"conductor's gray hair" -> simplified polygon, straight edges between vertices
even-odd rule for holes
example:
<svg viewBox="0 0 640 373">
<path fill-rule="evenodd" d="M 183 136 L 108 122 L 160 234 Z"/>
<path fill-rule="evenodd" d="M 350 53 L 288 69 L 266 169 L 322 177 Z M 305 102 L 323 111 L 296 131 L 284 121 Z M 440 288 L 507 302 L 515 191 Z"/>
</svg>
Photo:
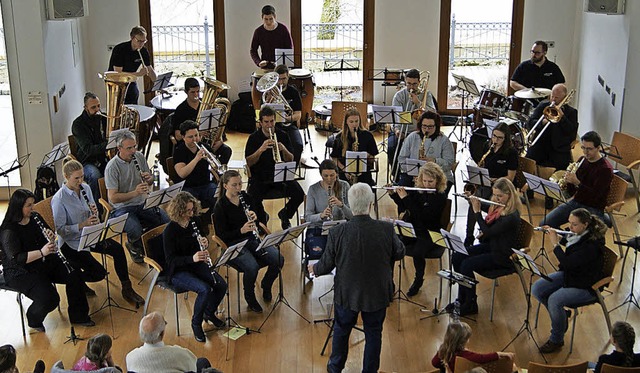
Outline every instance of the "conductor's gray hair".
<svg viewBox="0 0 640 373">
<path fill-rule="evenodd" d="M 374 201 L 374 195 L 369 185 L 364 183 L 356 183 L 349 189 L 348 196 L 348 200 L 351 210 L 354 215 L 369 215 L 371 205 Z"/>
</svg>

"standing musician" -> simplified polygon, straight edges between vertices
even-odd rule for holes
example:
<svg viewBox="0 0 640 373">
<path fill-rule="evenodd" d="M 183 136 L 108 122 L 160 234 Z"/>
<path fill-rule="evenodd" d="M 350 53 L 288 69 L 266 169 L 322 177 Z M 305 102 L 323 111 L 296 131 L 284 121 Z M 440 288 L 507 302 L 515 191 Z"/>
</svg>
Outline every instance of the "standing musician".
<svg viewBox="0 0 640 373">
<path fill-rule="evenodd" d="M 202 325 L 203 321 L 212 323 L 215 327 L 220 328 L 225 326 L 225 322 L 214 316 L 218 306 L 225 296 L 227 285 L 223 278 L 208 264 L 212 263 L 207 250 L 209 243 L 207 238 L 208 228 L 198 217 L 201 209 L 199 201 L 188 192 L 182 191 L 169 204 L 168 211 L 171 221 L 166 227 L 163 234 L 164 251 L 168 268 L 167 275 L 171 284 L 177 288 L 196 292 L 198 294 L 194 305 L 191 323 L 195 339 L 199 342 L 205 342 L 206 338 Z"/>
<path fill-rule="evenodd" d="M 348 197 L 348 192 L 350 187 L 348 182 L 338 179 L 338 168 L 333 160 L 327 159 L 320 163 L 319 168 L 322 179 L 316 183 L 310 186 L 308 191 L 305 212 L 305 222 L 311 223 L 306 232 L 305 249 L 309 259 L 319 259 L 324 251 L 327 240 L 327 235 L 322 235 L 322 222 L 330 220 L 346 220 L 351 219 L 353 215 L 349 207 Z"/>
<path fill-rule="evenodd" d="M 564 83 L 565 79 L 559 67 L 555 63 L 548 60 L 546 56 L 548 50 L 548 46 L 546 42 L 538 40 L 534 42 L 530 52 L 531 58 L 520 63 L 515 70 L 510 81 L 510 87 L 516 91 L 532 87 L 552 89 L 555 84 Z"/>
<path fill-rule="evenodd" d="M 287 103 L 293 112 L 284 114 L 284 123 L 277 123 L 276 127 L 281 130 L 287 133 L 292 144 L 294 159 L 299 164 L 304 147 L 304 143 L 299 131 L 300 126 L 299 122 L 302 116 L 302 103 L 300 94 L 296 87 L 293 85 L 288 84 L 289 80 L 289 68 L 285 65 L 279 65 L 275 68 L 275 72 L 279 74 L 278 85 L 281 89 L 283 98 L 286 99 Z M 286 123 L 290 124 L 285 126 Z"/>
<path fill-rule="evenodd" d="M 256 28 L 253 34 L 250 50 L 251 57 L 255 65 L 263 69 L 274 69 L 276 60 L 275 48 L 286 49 L 293 48 L 293 42 L 288 28 L 283 24 L 276 21 L 276 15 L 275 8 L 270 5 L 265 5 L 261 11 L 261 15 L 263 24 Z M 260 56 L 258 53 L 258 48 L 260 48 Z"/>
<path fill-rule="evenodd" d="M 85 179 L 91 188 L 91 191 L 94 196 L 100 196 L 99 189 L 98 180 L 104 176 L 104 172 L 108 159 L 106 153 L 107 138 L 105 138 L 106 124 L 106 118 L 100 112 L 100 100 L 93 92 L 86 92 L 84 98 L 84 109 L 82 114 L 73 121 L 72 128 L 72 133 L 77 144 L 77 160 L 82 163 L 84 169 Z"/>
<path fill-rule="evenodd" d="M 540 279 L 533 284 L 531 294 L 542 304 L 547 308 L 551 321 L 551 334 L 547 342 L 539 348 L 540 352 L 547 353 L 556 351 L 564 345 L 563 338 L 568 326 L 568 319 L 571 311 L 565 311 L 564 307 L 568 305 L 586 303 L 595 299 L 595 295 L 591 290 L 592 285 L 602 278 L 602 254 L 607 226 L 595 215 L 590 213 L 587 209 L 579 208 L 571 211 L 568 218 L 569 228 L 573 235 L 560 239 L 556 231 L 552 229 L 546 230 L 554 249 L 554 253 L 559 263 L 559 271 L 549 274 L 551 281 Z M 562 249 L 561 243 L 567 247 Z"/>
<path fill-rule="evenodd" d="M 417 131 L 411 133 L 407 138 L 401 148 L 398 158 L 398 163 L 401 168 L 408 158 L 424 160 L 428 162 L 435 162 L 442 170 L 446 174 L 447 184 L 445 194 L 447 194 L 453 184 L 454 178 L 452 171 L 452 167 L 455 161 L 455 154 L 451 140 L 441 132 L 441 127 L 442 121 L 440 115 L 435 112 L 430 111 L 426 111 L 421 116 L 417 126 Z M 399 184 L 405 186 L 413 186 L 413 179 L 405 172 L 400 173 Z"/>
<path fill-rule="evenodd" d="M 392 106 L 401 106 L 403 111 L 408 112 L 412 112 L 420 108 L 425 94 L 427 95 L 426 106 L 425 110 L 430 111 L 437 112 L 437 105 L 431 91 L 417 93 L 421 78 L 420 73 L 417 69 L 410 69 L 405 76 L 405 87 L 396 92 L 393 97 Z M 411 131 L 410 124 L 396 124 L 389 133 L 388 142 L 388 154 L 390 162 L 393 163 L 397 146 L 402 147 L 402 143 L 404 139 Z M 396 170 L 392 170 L 394 175 Z"/>
<path fill-rule="evenodd" d="M 183 122 L 187 120 L 196 121 L 199 109 L 200 109 L 200 90 L 201 88 L 198 80 L 194 78 L 186 78 L 185 83 L 184 90 L 187 94 L 187 98 L 177 107 L 172 120 L 173 135 L 175 140 L 175 145 L 183 140 L 183 135 L 180 130 L 180 127 Z M 216 156 L 223 165 L 227 165 L 232 155 L 232 149 L 221 140 L 217 140 L 211 145 L 211 149 Z M 196 196 L 200 200 L 202 199 Z"/>
<path fill-rule="evenodd" d="M 96 205 L 90 189 L 83 181 L 84 174 L 82 166 L 79 162 L 67 157 L 63 166 L 63 173 L 66 182 L 53 197 L 51 201 L 53 216 L 59 238 L 58 243 L 59 248 L 85 282 L 95 282 L 103 280 L 107 272 L 104 267 L 92 256 L 92 252 L 107 254 L 113 258 L 115 270 L 122 286 L 122 296 L 126 301 L 138 305 L 144 304 L 145 300 L 132 288 L 132 284 L 129 277 L 127 260 L 122 246 L 112 239 L 102 241 L 90 248 L 79 248 L 81 234 L 84 227 L 98 224 L 100 221 Z"/>
<path fill-rule="evenodd" d="M 58 306 L 60 299 L 54 283 L 66 284 L 65 288 L 68 304 L 68 313 L 69 321 L 73 324 L 88 326 L 95 326 L 88 313 L 89 308 L 82 281 L 78 272 L 74 270 L 69 272 L 61 260 L 56 254 L 55 234 L 51 231 L 42 217 L 33 211 L 35 196 L 32 192 L 24 189 L 18 189 L 12 195 L 0 229 L 0 242 L 4 253 L 2 261 L 5 279 L 8 286 L 19 291 L 33 301 L 27 310 L 26 314 L 29 327 L 42 333 L 46 330 L 43 322 L 46 316 Z M 33 216 L 37 216 L 44 225 L 44 230 L 34 221 Z"/>
<path fill-rule="evenodd" d="M 500 122 L 495 128 L 492 133 L 492 137 L 485 147 L 485 152 L 483 158 L 478 163 L 478 167 L 483 167 L 487 169 L 492 182 L 501 177 L 505 177 L 511 182 L 513 182 L 518 166 L 518 155 L 516 150 L 512 147 L 510 130 L 506 123 Z M 474 240 L 473 234 L 476 221 L 471 204 L 467 217 L 467 222 L 466 237 L 464 242 L 465 246 L 469 246 L 473 244 Z M 481 186 L 476 189 L 475 195 L 485 199 L 490 199 L 492 191 L 489 186 Z"/>
<path fill-rule="evenodd" d="M 340 171 L 340 178 L 344 180 L 348 181 L 352 184 L 356 182 L 363 182 L 372 186 L 375 185 L 370 168 L 371 164 L 367 161 L 367 171 L 356 175 L 352 173 L 345 173 L 347 165 L 346 162 L 346 151 L 366 151 L 369 159 L 374 158 L 378 153 L 377 145 L 373 135 L 362 127 L 362 121 L 360 113 L 354 108 L 348 108 L 345 113 L 344 121 L 342 130 L 336 138 L 330 156 L 336 163 Z"/>
<path fill-rule="evenodd" d="M 261 282 L 264 301 L 268 302 L 272 301 L 272 286 L 284 264 L 284 258 L 274 246 L 265 247 L 261 252 L 255 251 L 261 241 L 258 235 L 258 226 L 259 222 L 266 223 L 266 213 L 257 208 L 257 204 L 250 194 L 242 191 L 242 178 L 239 172 L 235 170 L 229 170 L 222 174 L 219 199 L 214 208 L 215 224 L 215 233 L 229 246 L 245 240 L 249 240 L 238 256 L 229 263 L 243 273 L 243 280 L 244 296 L 250 310 L 260 313 L 262 309 L 255 296 L 255 285 L 259 269 L 263 266 L 269 266 Z"/>
<path fill-rule="evenodd" d="M 259 113 L 259 128 L 249 136 L 245 148 L 245 154 L 247 165 L 250 169 L 250 174 L 248 192 L 254 199 L 259 215 L 266 215 L 262 202 L 266 194 L 275 189 L 283 192 L 289 199 L 284 208 L 278 212 L 278 216 L 281 220 L 283 230 L 291 227 L 290 220 L 304 200 L 304 192 L 297 181 L 286 181 L 279 183 L 273 183 L 275 165 L 278 161 L 293 162 L 292 146 L 286 133 L 275 128 L 275 112 L 271 107 L 263 106 Z M 278 153 L 280 159 L 276 159 Z"/>
<path fill-rule="evenodd" d="M 141 26 L 134 26 L 130 33 L 130 41 L 126 41 L 118 44 L 113 48 L 109 63 L 109 71 L 123 72 L 130 73 L 138 77 L 148 76 L 153 83 L 157 78 L 156 73 L 151 63 L 150 55 L 148 51 L 144 46 L 147 41 L 147 31 Z M 129 83 L 124 102 L 126 104 L 138 104 L 139 90 L 136 81 Z"/>
<path fill-rule="evenodd" d="M 572 142 L 576 139 L 578 126 L 578 113 L 576 109 L 566 104 L 561 109 L 563 116 L 558 123 L 551 123 L 544 117 L 536 129 L 538 134 L 545 125 L 549 124 L 549 126 L 534 145 L 530 146 L 527 151 L 526 157 L 535 160 L 538 165 L 549 167 L 553 167 L 558 170 L 564 170 L 572 162 L 571 147 Z M 535 109 L 527 125 L 527 129 L 531 130 L 541 117 L 543 117 L 543 110 L 552 104 L 557 105 L 561 103 L 567 95 L 567 87 L 563 84 L 557 84 L 553 86 L 550 99 L 542 101 Z"/>
<path fill-rule="evenodd" d="M 452 257 L 452 263 L 455 271 L 468 277 L 475 278 L 474 272 L 479 272 L 513 267 L 510 257 L 516 241 L 520 219 L 519 209 L 521 205 L 519 195 L 509 178 L 503 177 L 496 180 L 492 187 L 493 194 L 492 201 L 505 205 L 503 206 L 490 205 L 487 217 L 482 219 L 481 203 L 477 197 L 473 196 L 468 198 L 481 232 L 479 244 L 468 248 L 468 256 L 455 252 Z M 460 315 L 464 316 L 478 313 L 477 295 L 475 285 L 470 289 L 464 286 L 459 286 L 458 300 L 460 304 Z M 447 310 L 453 310 L 454 303 L 447 305 Z"/>
<path fill-rule="evenodd" d="M 541 221 L 540 225 L 548 225 L 552 227 L 557 228 L 566 222 L 569 216 L 570 212 L 578 208 L 585 208 L 591 213 L 596 215 L 605 222 L 604 209 L 610 188 L 611 181 L 613 177 L 613 168 L 607 159 L 602 156 L 600 152 L 601 140 L 599 134 L 594 131 L 590 131 L 581 136 L 581 146 L 584 156 L 578 162 L 578 169 L 574 172 L 566 172 L 564 179 L 567 184 L 568 188 L 576 190 L 575 195 L 565 203 L 561 204 L 553 210 Z"/>
<path fill-rule="evenodd" d="M 422 188 L 435 189 L 436 193 L 427 193 L 423 191 L 407 191 L 401 187 L 394 191 L 390 190 L 389 195 L 402 211 L 406 211 L 403 219 L 413 225 L 417 238 L 400 237 L 406 248 L 406 255 L 413 257 L 413 261 L 415 269 L 415 278 L 406 295 L 412 297 L 417 294 L 422 286 L 426 264 L 426 256 L 428 252 L 437 251 L 442 255 L 444 248 L 433 243 L 429 231 L 439 232 L 441 225 L 441 215 L 447 199 L 447 178 L 439 165 L 431 161 L 421 166 L 416 181 L 416 186 Z"/>
<path fill-rule="evenodd" d="M 118 153 L 107 164 L 105 172 L 105 180 L 109 201 L 114 207 L 110 217 L 116 217 L 129 213 L 124 229 L 127 234 L 128 241 L 126 245 L 135 263 L 143 262 L 143 249 L 141 239 L 143 226 L 150 228 L 169 222 L 167 214 L 158 207 L 143 209 L 145 200 L 153 183 L 153 177 L 150 172 L 145 157 L 137 149 L 136 136 L 130 131 L 124 131 L 116 140 Z"/>
<path fill-rule="evenodd" d="M 175 171 L 181 180 L 173 180 L 176 182 L 185 181 L 183 191 L 189 192 L 201 202 L 203 207 L 210 209 L 209 216 L 216 202 L 215 196 L 217 185 L 212 179 L 212 172 L 219 172 L 211 167 L 207 157 L 206 152 L 212 152 L 208 145 L 200 143 L 200 137 L 197 123 L 191 120 L 187 120 L 181 124 L 180 131 L 184 141 L 179 142 L 175 148 L 173 157 L 175 166 Z"/>
</svg>

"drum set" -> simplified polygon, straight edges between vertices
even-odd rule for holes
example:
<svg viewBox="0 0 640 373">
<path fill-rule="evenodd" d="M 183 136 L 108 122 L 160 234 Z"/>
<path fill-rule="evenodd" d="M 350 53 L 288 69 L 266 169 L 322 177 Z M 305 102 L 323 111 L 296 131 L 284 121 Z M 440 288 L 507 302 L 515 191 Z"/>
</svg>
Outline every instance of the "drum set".
<svg viewBox="0 0 640 373">
<path fill-rule="evenodd" d="M 504 122 L 508 125 L 511 132 L 511 142 L 514 148 L 521 154 L 525 153 L 527 133 L 526 125 L 530 118 L 532 112 L 538 101 L 547 97 L 551 94 L 551 90 L 544 88 L 529 88 L 517 91 L 512 96 L 506 96 L 499 92 L 489 89 L 485 89 L 481 91 L 480 98 L 474 107 L 473 112 L 474 114 L 473 133 L 470 140 L 469 147 L 472 157 L 476 162 L 482 157 L 484 144 L 488 138 L 488 123 Z"/>
</svg>

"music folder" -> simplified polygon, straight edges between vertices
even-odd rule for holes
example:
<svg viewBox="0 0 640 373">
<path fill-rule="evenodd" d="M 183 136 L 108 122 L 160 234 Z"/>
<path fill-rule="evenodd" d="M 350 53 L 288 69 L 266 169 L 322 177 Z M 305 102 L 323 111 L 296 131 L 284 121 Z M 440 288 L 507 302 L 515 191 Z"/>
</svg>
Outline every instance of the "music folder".
<svg viewBox="0 0 640 373">
<path fill-rule="evenodd" d="M 144 205 L 143 209 L 148 209 L 154 207 L 159 206 L 172 200 L 182 189 L 184 185 L 185 181 L 174 184 L 167 188 L 151 192 L 147 197 Z"/>
<path fill-rule="evenodd" d="M 90 226 L 87 226 L 82 229 L 80 239 L 78 246 L 78 251 L 89 251 L 90 248 L 103 241 L 120 235 L 124 232 L 124 227 L 129 214 L 127 213 L 120 216 L 109 219 L 104 222 Z"/>
<path fill-rule="evenodd" d="M 230 261 L 236 258 L 240 253 L 242 249 L 246 244 L 249 240 L 245 240 L 238 243 L 227 248 L 216 262 L 214 268 L 216 269 L 226 264 Z"/>
<path fill-rule="evenodd" d="M 324 221 L 322 225 L 322 230 L 321 235 L 328 235 L 330 229 L 338 225 L 346 222 L 346 220 L 342 219 L 344 220 L 334 220 Z"/>
</svg>

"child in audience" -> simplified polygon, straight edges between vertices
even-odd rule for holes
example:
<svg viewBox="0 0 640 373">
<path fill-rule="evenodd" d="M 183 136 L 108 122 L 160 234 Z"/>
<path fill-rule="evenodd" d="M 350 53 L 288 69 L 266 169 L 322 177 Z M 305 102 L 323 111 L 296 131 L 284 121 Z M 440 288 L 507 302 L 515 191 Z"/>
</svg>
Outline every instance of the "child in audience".
<svg viewBox="0 0 640 373">
<path fill-rule="evenodd" d="M 443 342 L 432 360 L 432 364 L 435 368 L 439 368 L 442 373 L 450 373 L 454 372 L 455 366 L 455 358 L 459 356 L 479 364 L 485 364 L 503 358 L 508 358 L 514 360 L 515 354 L 511 352 L 495 352 L 484 354 L 475 353 L 466 349 L 466 345 L 472 334 L 470 326 L 464 322 L 451 322 L 447 327 Z M 514 371 L 518 370 L 514 363 Z"/>
<path fill-rule="evenodd" d="M 105 367 L 114 367 L 122 372 L 122 370 L 114 365 L 111 354 L 112 340 L 110 336 L 105 334 L 98 334 L 87 341 L 87 349 L 84 356 L 78 360 L 73 367 L 72 371 L 89 371 L 98 370 Z"/>
<path fill-rule="evenodd" d="M 610 340 L 615 349 L 612 353 L 603 355 L 600 356 L 596 365 L 595 366 L 595 373 L 600 373 L 603 364 L 606 364 L 623 367 L 640 367 L 640 354 L 635 354 L 633 350 L 635 342 L 635 332 L 633 328 L 628 322 L 619 321 L 613 324 Z"/>
<path fill-rule="evenodd" d="M 8 344 L 6 345 L 0 346 L 0 373 L 19 373 L 16 363 L 17 356 L 16 355 L 16 351 L 12 345 Z M 45 369 L 45 365 L 42 360 L 38 360 L 35 365 L 32 373 L 44 373 Z"/>
</svg>

